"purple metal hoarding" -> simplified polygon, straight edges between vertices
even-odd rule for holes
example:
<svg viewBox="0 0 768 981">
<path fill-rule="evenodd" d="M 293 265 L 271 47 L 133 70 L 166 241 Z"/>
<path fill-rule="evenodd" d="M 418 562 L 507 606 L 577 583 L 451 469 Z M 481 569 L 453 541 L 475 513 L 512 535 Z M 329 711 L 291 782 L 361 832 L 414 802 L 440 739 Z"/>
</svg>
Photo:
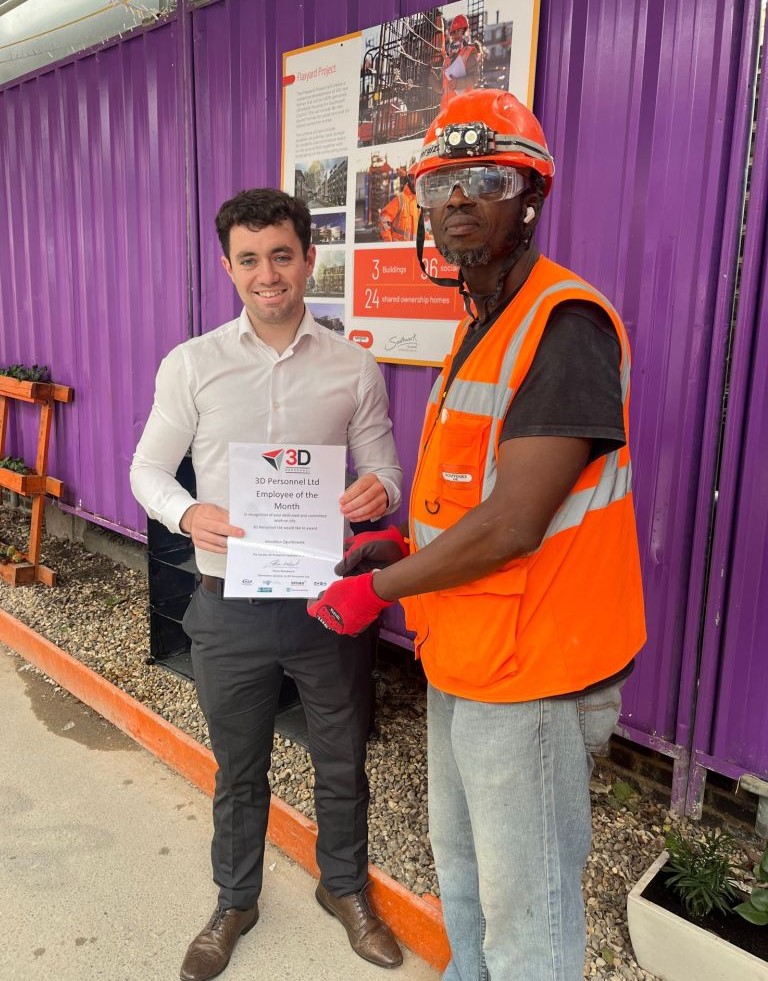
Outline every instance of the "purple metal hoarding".
<svg viewBox="0 0 768 981">
<path fill-rule="evenodd" d="M 758 374 L 750 381 L 746 339 L 737 343 L 732 396 L 744 409 L 730 416 L 713 568 L 731 570 L 726 630 L 707 620 L 701 677 L 697 661 L 719 426 L 719 402 L 738 234 L 738 221 L 759 0 L 587 0 L 542 0 L 535 104 L 557 160 L 558 172 L 538 235 L 544 250 L 604 290 L 627 322 L 634 349 L 632 432 L 637 503 L 649 624 L 649 642 L 626 689 L 624 721 L 633 737 L 687 762 L 696 687 L 702 684 L 696 748 L 729 766 L 738 762 L 765 774 L 768 749 L 764 722 L 740 723 L 735 716 L 764 683 L 760 660 L 760 600 L 765 592 L 760 533 L 767 523 L 764 505 L 765 389 Z M 279 5 L 227 0 L 198 6 L 184 0 L 166 22 L 0 90 L 0 187 L 8 219 L 1 229 L 0 361 L 49 362 L 57 379 L 76 388 L 75 403 L 57 410 L 50 471 L 65 481 L 71 505 L 140 536 L 145 520 L 128 491 L 127 466 L 151 401 L 153 376 L 163 353 L 189 334 L 210 329 L 237 312 L 236 296 L 220 265 L 212 218 L 221 202 L 242 187 L 280 182 L 282 53 L 432 7 L 426 0 L 286 0 Z M 419 428 L 435 369 L 385 365 L 395 429 L 408 483 L 413 473 Z M 744 260 L 756 303 L 765 272 L 756 230 Z M 742 313 L 743 338 L 765 312 L 765 296 L 760 308 Z M 749 418 L 744 474 L 738 472 L 744 414 Z M 13 427 L 14 446 L 28 438 L 31 419 Z M 384 623 L 388 637 L 402 636 L 402 622 L 394 615 Z M 763 364 L 765 339 L 758 339 L 752 364 Z M 725 609 L 712 588 L 708 616 Z M 740 508 L 733 537 L 723 521 Z"/>
<path fill-rule="evenodd" d="M 56 381 L 74 387 L 74 403 L 56 408 L 49 470 L 66 484 L 64 502 L 129 533 L 144 528 L 146 519 L 131 496 L 128 481 L 128 463 L 152 401 L 154 372 L 163 353 L 188 334 L 185 156 L 181 85 L 178 76 L 179 25 L 173 21 L 73 59 L 62 66 L 7 85 L 0 95 L 0 186 L 7 220 L 0 225 L 0 264 L 4 270 L 0 306 L 0 362 L 48 363 Z M 15 414 L 25 425 L 13 424 L 9 439 L 13 453 L 33 460 L 36 432 L 31 412 Z"/>
<path fill-rule="evenodd" d="M 623 723 L 657 741 L 675 742 L 686 602 L 690 587 L 691 544 L 729 167 L 741 42 L 743 4 L 728 2 L 693 4 L 685 1 L 658 3 L 617 2 L 549 3 L 542 7 L 536 106 L 557 161 L 555 188 L 544 218 L 542 242 L 552 257 L 573 268 L 611 297 L 626 323 L 633 346 L 632 431 L 635 494 L 650 638 L 625 689 Z"/>
<path fill-rule="evenodd" d="M 764 85 L 758 110 L 738 309 L 733 344 L 719 493 L 712 548 L 711 575 L 704 617 L 700 672 L 701 681 L 696 711 L 693 776 L 688 795 L 690 812 L 699 811 L 705 768 L 738 776 L 746 771 L 768 780 L 768 715 L 765 704 L 768 687 L 768 354 L 768 108 L 768 90 Z M 762 79 L 768 78 L 768 49 L 763 50 Z"/>
<path fill-rule="evenodd" d="M 723 240 L 707 392 L 704 433 L 702 438 L 699 489 L 692 545 L 691 584 L 688 594 L 676 740 L 679 746 L 692 747 L 694 720 L 699 730 L 704 716 L 710 717 L 712 692 L 717 683 L 717 676 L 701 669 L 703 612 L 708 578 L 712 570 L 709 547 L 713 532 L 712 524 L 723 419 L 723 406 L 738 262 L 742 232 L 744 203 L 745 152 L 752 126 L 753 95 L 760 10 L 749 6 L 744 12 L 743 43 L 737 90 L 737 110 L 733 127 L 731 170 L 722 235 Z M 716 573 L 710 580 L 716 591 L 721 589 L 722 577 Z M 732 464 L 723 458 L 723 474 L 727 473 Z M 697 777 L 698 786 L 703 789 L 703 780 Z M 752 198 L 752 211 L 758 203 Z M 708 702 L 710 707 L 700 712 Z"/>
</svg>

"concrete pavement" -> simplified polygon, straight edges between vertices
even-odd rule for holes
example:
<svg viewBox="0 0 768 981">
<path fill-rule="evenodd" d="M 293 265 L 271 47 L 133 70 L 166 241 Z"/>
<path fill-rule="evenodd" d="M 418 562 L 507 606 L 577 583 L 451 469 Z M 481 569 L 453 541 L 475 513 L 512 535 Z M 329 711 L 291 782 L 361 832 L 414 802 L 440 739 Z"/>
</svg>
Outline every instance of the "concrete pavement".
<svg viewBox="0 0 768 981">
<path fill-rule="evenodd" d="M 93 981 L 163 981 L 176 978 L 187 944 L 215 906 L 215 891 L 209 877 L 210 800 L 86 706 L 53 684 L 0 644 L 0 966 L 0 977 L 14 981 Z M 361 961 L 350 949 L 342 926 L 315 903 L 313 878 L 268 844 L 259 925 L 239 942 L 223 981 L 437 981 L 439 974 L 407 950 L 403 967 L 387 972 Z"/>
</svg>

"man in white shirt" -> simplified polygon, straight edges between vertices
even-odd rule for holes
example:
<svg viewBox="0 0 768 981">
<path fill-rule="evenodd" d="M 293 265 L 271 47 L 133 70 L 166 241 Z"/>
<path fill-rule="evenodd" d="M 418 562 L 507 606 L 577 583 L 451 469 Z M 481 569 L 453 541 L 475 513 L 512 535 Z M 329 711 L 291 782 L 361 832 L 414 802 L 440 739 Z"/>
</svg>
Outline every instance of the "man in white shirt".
<svg viewBox="0 0 768 981">
<path fill-rule="evenodd" d="M 268 776 L 277 702 L 284 670 L 295 680 L 306 712 L 315 778 L 315 801 L 318 826 L 317 859 L 321 875 L 315 898 L 344 924 L 355 952 L 384 968 L 398 966 L 403 958 L 393 935 L 371 910 L 366 898 L 368 784 L 364 768 L 370 715 L 372 648 L 370 639 L 333 636 L 306 614 L 306 601 L 223 599 L 227 536 L 243 536 L 243 530 L 228 523 L 228 443 L 233 442 L 347 445 L 359 477 L 339 500 L 345 518 L 353 522 L 376 519 L 399 507 L 402 475 L 392 436 L 385 385 L 372 355 L 317 324 L 304 306 L 304 288 L 315 264 L 315 247 L 310 244 L 311 216 L 303 202 L 274 189 L 252 189 L 223 204 L 215 220 L 225 268 L 245 306 L 239 318 L 176 347 L 163 361 L 157 374 L 155 400 L 131 467 L 131 489 L 148 514 L 171 530 L 191 536 L 202 580 L 185 616 L 197 689 L 218 767 L 214 800 L 213 877 L 219 888 L 218 908 L 190 946 L 181 967 L 181 981 L 206 981 L 225 969 L 238 938 L 256 925 L 270 793 Z M 178 464 L 191 446 L 197 497 L 192 497 L 175 479 Z"/>
</svg>

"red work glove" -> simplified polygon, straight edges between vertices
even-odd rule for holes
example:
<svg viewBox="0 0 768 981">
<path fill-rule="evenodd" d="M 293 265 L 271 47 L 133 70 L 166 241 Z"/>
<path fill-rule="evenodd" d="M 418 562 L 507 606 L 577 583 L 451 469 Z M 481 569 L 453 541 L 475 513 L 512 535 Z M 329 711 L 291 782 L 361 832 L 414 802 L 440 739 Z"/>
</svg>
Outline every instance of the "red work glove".
<svg viewBox="0 0 768 981">
<path fill-rule="evenodd" d="M 361 533 L 344 540 L 344 556 L 334 569 L 337 575 L 348 575 L 354 571 L 359 574 L 386 567 L 409 555 L 409 546 L 397 526 L 393 525 L 382 531 Z"/>
<path fill-rule="evenodd" d="M 356 636 L 374 621 L 382 610 L 392 605 L 390 601 L 383 600 L 374 592 L 372 584 L 373 572 L 333 582 L 316 601 L 308 601 L 307 608 L 309 615 L 318 619 L 323 626 L 337 634 Z"/>
</svg>

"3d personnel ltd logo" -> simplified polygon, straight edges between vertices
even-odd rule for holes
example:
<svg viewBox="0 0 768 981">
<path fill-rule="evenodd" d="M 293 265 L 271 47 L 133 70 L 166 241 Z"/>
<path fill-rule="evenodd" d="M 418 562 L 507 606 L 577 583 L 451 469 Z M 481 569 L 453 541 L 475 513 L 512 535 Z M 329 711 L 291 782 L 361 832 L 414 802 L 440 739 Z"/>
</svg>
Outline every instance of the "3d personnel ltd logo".
<svg viewBox="0 0 768 981">
<path fill-rule="evenodd" d="M 261 457 L 277 471 L 288 470 L 299 467 L 304 467 L 308 466 L 311 460 L 311 455 L 309 451 L 305 449 L 295 448 L 286 448 L 273 450 L 263 453 Z"/>
</svg>

